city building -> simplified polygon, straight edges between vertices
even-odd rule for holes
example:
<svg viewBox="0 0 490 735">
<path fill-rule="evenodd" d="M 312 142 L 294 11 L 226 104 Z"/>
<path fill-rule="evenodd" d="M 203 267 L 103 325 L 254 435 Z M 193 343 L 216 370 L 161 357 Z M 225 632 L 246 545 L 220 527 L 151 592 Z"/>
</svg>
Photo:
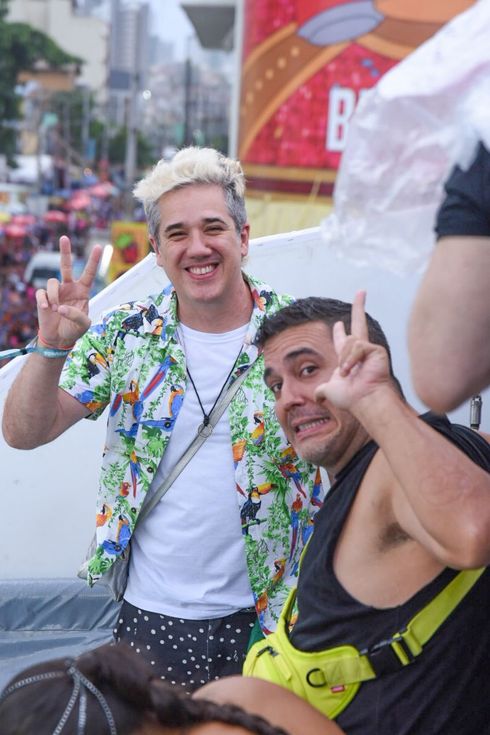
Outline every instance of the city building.
<svg viewBox="0 0 490 735">
<path fill-rule="evenodd" d="M 111 15 L 109 44 L 108 105 L 108 116 L 111 122 L 120 126 L 127 124 L 130 116 L 135 120 L 139 118 L 140 92 L 146 88 L 150 54 L 149 9 L 148 4 L 125 3 L 120 0 L 111 0 L 110 11 Z M 131 105 L 134 109 L 130 110 Z"/>
<path fill-rule="evenodd" d="M 71 0 L 11 0 L 7 21 L 25 23 L 46 34 L 68 53 L 81 58 L 84 62 L 77 78 L 77 84 L 88 88 L 93 91 L 98 101 L 103 101 L 105 96 L 107 73 L 107 54 L 108 32 L 107 24 L 100 18 L 89 15 L 92 7 L 98 3 L 86 1 L 82 4 Z"/>
</svg>

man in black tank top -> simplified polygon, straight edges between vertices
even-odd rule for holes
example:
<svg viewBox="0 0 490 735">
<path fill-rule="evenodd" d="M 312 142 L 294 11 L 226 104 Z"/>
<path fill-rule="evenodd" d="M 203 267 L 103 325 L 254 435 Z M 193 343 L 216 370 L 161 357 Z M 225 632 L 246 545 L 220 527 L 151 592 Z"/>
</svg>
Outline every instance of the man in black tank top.
<svg viewBox="0 0 490 735">
<path fill-rule="evenodd" d="M 264 349 L 265 381 L 275 396 L 277 417 L 299 456 L 326 469 L 333 484 L 322 510 L 318 513 L 313 534 L 302 561 L 297 598 L 298 615 L 289 639 L 298 650 L 314 652 L 348 644 L 365 651 L 399 631 L 458 574 L 457 570 L 487 567 L 490 557 L 490 446 L 482 436 L 432 413 L 419 417 L 407 403 L 392 370 L 389 348 L 379 324 L 364 312 L 365 293 L 358 293 L 353 304 L 312 297 L 287 306 L 264 323 L 258 341 Z M 336 720 L 348 735 L 477 735 L 490 732 L 490 691 L 487 663 L 490 632 L 488 621 L 490 582 L 487 568 L 427 643 L 413 663 L 401 668 L 381 666 L 377 678 L 362 683 L 358 693 Z"/>
</svg>

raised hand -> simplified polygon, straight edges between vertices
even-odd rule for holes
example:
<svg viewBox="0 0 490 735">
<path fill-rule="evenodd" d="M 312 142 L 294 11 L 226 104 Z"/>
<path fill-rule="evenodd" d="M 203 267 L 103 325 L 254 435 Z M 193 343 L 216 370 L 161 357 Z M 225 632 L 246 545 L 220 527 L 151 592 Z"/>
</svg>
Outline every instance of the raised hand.
<svg viewBox="0 0 490 735">
<path fill-rule="evenodd" d="M 325 398 L 337 407 L 353 411 L 357 402 L 385 385 L 390 386 L 391 382 L 390 377 L 388 356 L 384 347 L 369 342 L 368 328 L 365 310 L 365 302 L 366 294 L 363 290 L 356 294 L 352 307 L 351 322 L 351 334 L 347 336 L 343 322 L 337 322 L 333 328 L 333 343 L 338 359 L 338 366 L 327 383 L 319 385 L 315 392 L 315 398 L 320 404 Z"/>
<path fill-rule="evenodd" d="M 48 279 L 46 289 L 37 289 L 36 296 L 40 335 L 41 342 L 51 347 L 64 349 L 70 347 L 86 332 L 90 325 L 90 320 L 88 316 L 88 304 L 90 292 L 96 275 L 102 252 L 101 246 L 97 245 L 93 248 L 79 280 L 73 280 L 71 249 L 71 244 L 68 236 L 62 236 L 59 241 L 61 282 L 55 278 Z"/>
</svg>

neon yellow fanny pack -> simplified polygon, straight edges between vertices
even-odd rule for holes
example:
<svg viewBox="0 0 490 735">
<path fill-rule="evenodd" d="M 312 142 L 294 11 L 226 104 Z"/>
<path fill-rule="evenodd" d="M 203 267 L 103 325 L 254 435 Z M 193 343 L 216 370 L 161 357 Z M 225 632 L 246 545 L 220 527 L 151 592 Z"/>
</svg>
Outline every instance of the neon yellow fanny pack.
<svg viewBox="0 0 490 735">
<path fill-rule="evenodd" d="M 337 717 L 349 704 L 355 696 L 362 682 L 402 669 L 414 661 L 423 651 L 423 647 L 432 637 L 477 581 L 486 568 L 466 570 L 457 574 L 445 588 L 409 621 L 404 630 L 366 650 L 359 651 L 355 646 L 345 645 L 318 652 L 306 652 L 298 650 L 291 644 L 288 634 L 290 616 L 296 595 L 296 590 L 292 590 L 282 610 L 276 631 L 253 645 L 249 651 L 244 665 L 243 674 L 267 680 L 280 685 L 294 692 L 331 719 Z"/>
</svg>

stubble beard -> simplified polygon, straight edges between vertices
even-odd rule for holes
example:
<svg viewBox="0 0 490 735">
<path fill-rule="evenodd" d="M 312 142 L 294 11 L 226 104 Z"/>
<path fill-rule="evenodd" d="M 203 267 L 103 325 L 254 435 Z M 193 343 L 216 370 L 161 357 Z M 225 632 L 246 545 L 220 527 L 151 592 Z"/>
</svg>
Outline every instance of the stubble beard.
<svg viewBox="0 0 490 735">
<path fill-rule="evenodd" d="M 356 422 L 355 424 L 345 427 L 333 432 L 323 439 L 319 438 L 314 442 L 301 448 L 295 446 L 295 450 L 302 459 L 316 466 L 322 467 L 330 474 L 335 474 L 344 466 L 363 444 L 366 438 L 359 433 L 360 426 Z"/>
<path fill-rule="evenodd" d="M 292 442 L 297 454 L 305 461 L 316 466 L 320 466 L 328 470 L 340 460 L 339 453 L 340 449 L 339 444 L 340 437 L 337 435 L 331 435 L 322 440 L 321 439 L 311 440 L 302 447 L 295 446 L 293 440 Z"/>
</svg>

